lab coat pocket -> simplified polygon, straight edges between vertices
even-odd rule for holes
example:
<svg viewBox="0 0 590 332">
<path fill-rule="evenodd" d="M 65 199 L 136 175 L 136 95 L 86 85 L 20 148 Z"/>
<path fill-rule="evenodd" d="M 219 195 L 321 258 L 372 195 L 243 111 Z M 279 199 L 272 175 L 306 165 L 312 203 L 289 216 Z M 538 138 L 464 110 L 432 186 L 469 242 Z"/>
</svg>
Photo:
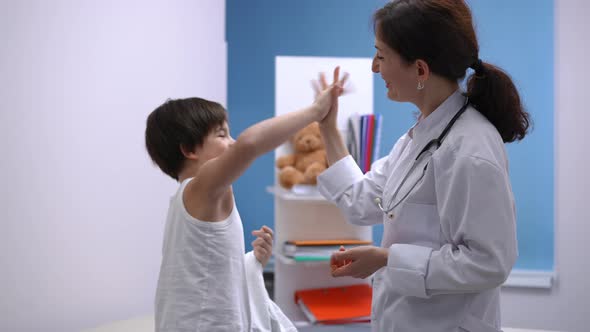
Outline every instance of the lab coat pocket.
<svg viewBox="0 0 590 332">
<path fill-rule="evenodd" d="M 459 326 L 458 332 L 462 332 L 466 331 L 469 332 L 502 332 L 502 331 L 474 316 L 470 314 L 467 314 L 463 322 Z"/>
<path fill-rule="evenodd" d="M 440 225 L 438 211 L 435 205 L 425 204 L 418 204 L 406 202 L 400 209 L 397 219 L 394 219 L 391 226 L 393 239 L 390 243 L 403 243 L 419 245 L 429 247 L 435 249 L 439 248 L 440 244 Z"/>
</svg>

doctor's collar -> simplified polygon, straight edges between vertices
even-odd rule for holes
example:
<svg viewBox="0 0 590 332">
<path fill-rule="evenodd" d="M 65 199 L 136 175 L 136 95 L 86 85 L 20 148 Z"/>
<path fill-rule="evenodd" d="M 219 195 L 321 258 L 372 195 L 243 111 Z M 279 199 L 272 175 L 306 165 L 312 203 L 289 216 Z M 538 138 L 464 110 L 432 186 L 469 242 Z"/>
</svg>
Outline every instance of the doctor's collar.
<svg viewBox="0 0 590 332">
<path fill-rule="evenodd" d="M 452 94 L 430 114 L 425 118 L 420 117 L 417 123 L 409 130 L 408 134 L 414 139 L 419 139 L 423 134 L 429 135 L 429 133 L 444 125 L 464 103 L 465 99 L 460 89 L 458 89 Z"/>
</svg>

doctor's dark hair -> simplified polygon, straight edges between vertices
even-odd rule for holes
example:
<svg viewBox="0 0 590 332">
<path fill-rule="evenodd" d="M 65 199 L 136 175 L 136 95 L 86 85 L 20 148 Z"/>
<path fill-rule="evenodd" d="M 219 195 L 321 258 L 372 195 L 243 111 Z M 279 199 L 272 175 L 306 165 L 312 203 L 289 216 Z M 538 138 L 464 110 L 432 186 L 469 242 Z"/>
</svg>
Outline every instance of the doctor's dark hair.
<svg viewBox="0 0 590 332">
<path fill-rule="evenodd" d="M 199 98 L 189 98 L 185 99 L 168 100 L 148 115 L 145 136 L 145 142 L 147 151 L 151 159 L 164 173 L 177 180 L 184 164 L 185 157 L 181 150 L 181 146 L 190 150 L 202 145 L 207 135 L 217 127 L 223 125 L 227 118 L 225 109 L 218 103 Z"/>
<path fill-rule="evenodd" d="M 474 69 L 474 73 L 467 80 L 467 95 L 472 105 L 490 121 L 498 130 L 504 142 L 510 142 L 523 139 L 527 133 L 530 125 L 529 115 L 524 109 L 518 92 L 509 75 L 497 66 L 479 60 L 479 46 L 473 25 L 471 12 L 464 0 L 395 0 L 376 11 L 373 17 L 374 32 L 391 48 L 397 52 L 409 64 L 419 59 L 426 62 L 433 73 L 453 81 L 457 81 L 464 78 L 468 68 Z"/>
</svg>

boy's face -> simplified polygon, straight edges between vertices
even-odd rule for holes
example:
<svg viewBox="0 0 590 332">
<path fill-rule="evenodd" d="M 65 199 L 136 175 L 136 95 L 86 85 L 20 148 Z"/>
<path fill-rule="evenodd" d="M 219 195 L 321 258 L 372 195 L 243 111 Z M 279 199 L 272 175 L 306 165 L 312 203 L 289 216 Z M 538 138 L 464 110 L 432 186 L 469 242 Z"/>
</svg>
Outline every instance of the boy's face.
<svg viewBox="0 0 590 332">
<path fill-rule="evenodd" d="M 217 157 L 227 150 L 235 141 L 231 136 L 229 132 L 229 128 L 227 122 L 224 122 L 223 125 L 213 128 L 211 132 L 207 135 L 201 147 L 197 149 L 199 157 L 203 162 Z"/>
</svg>

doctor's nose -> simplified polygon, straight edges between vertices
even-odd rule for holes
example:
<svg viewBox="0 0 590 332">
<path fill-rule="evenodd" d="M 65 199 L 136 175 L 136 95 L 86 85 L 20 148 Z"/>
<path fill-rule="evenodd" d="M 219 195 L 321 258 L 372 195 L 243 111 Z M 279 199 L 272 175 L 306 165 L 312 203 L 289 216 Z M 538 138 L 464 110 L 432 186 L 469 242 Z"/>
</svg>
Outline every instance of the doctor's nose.
<svg viewBox="0 0 590 332">
<path fill-rule="evenodd" d="M 375 73 L 379 73 L 379 67 L 376 57 L 376 55 L 375 55 L 372 62 L 372 71 Z"/>
</svg>

